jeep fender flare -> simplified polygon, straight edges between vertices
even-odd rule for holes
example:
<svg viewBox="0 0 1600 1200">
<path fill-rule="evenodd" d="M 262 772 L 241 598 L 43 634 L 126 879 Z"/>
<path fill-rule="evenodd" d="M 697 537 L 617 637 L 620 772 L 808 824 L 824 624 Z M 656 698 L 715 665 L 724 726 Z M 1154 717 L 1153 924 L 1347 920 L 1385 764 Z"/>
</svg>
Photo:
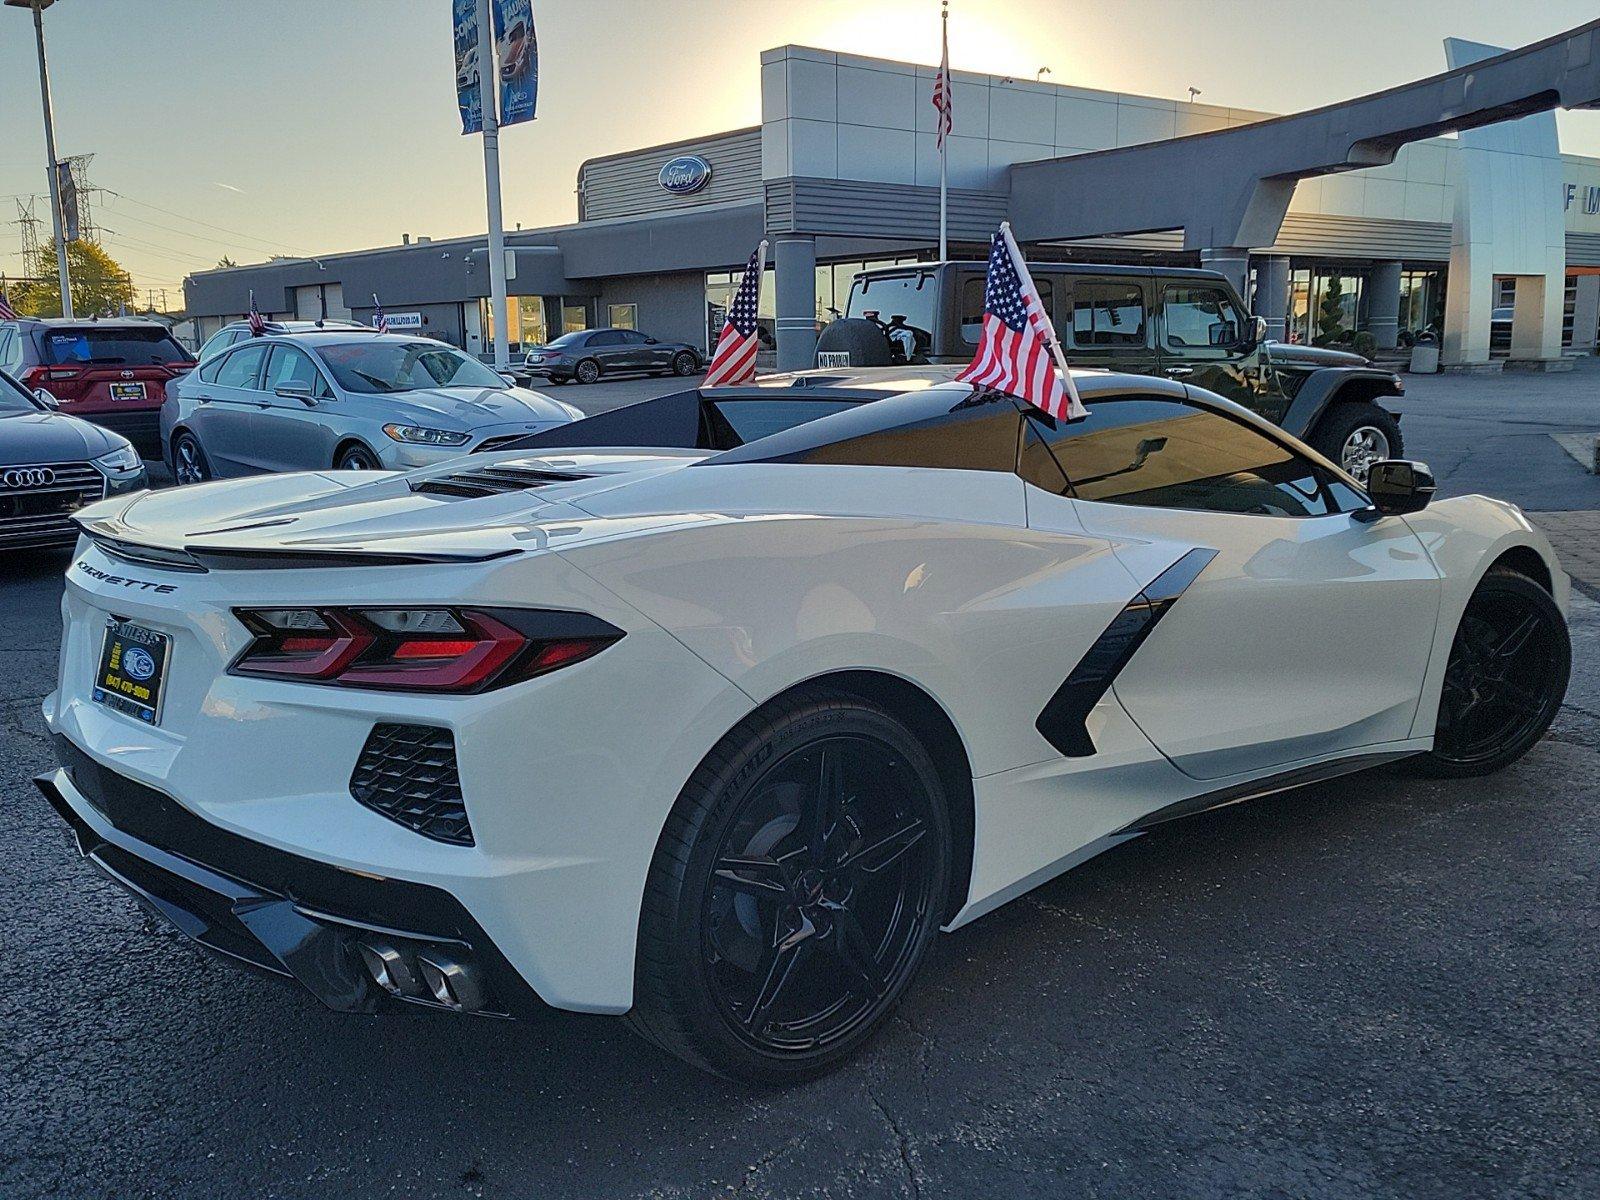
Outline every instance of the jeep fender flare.
<svg viewBox="0 0 1600 1200">
<path fill-rule="evenodd" d="M 1349 401 L 1362 402 L 1377 401 L 1379 397 L 1401 395 L 1391 373 L 1374 368 L 1352 367 L 1328 367 L 1312 371 L 1296 394 L 1282 421 L 1282 428 L 1300 439 L 1309 441 L 1318 422 L 1333 404 Z"/>
</svg>

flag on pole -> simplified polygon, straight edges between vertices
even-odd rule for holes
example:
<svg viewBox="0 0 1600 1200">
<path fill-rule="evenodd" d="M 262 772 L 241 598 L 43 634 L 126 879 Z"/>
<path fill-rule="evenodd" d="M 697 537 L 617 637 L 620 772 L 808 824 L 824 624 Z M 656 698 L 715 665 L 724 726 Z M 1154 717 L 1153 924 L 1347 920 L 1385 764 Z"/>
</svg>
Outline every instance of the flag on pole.
<svg viewBox="0 0 1600 1200">
<path fill-rule="evenodd" d="M 985 291 L 985 306 L 980 344 L 974 359 L 956 378 L 960 381 L 1013 395 L 1062 420 L 1087 416 L 1051 322 L 1006 221 L 992 239 Z"/>
<path fill-rule="evenodd" d="M 946 138 L 953 128 L 952 92 L 949 63 L 948 34 L 948 15 L 946 11 L 942 45 L 941 63 L 934 84 L 932 102 L 938 113 L 936 120 L 936 146 L 943 152 Z"/>
<path fill-rule="evenodd" d="M 18 315 L 9 301 L 8 289 L 4 279 L 0 277 L 0 320 L 8 320 L 17 319 Z"/>
<path fill-rule="evenodd" d="M 373 292 L 374 310 L 374 323 L 375 333 L 384 334 L 389 332 L 387 319 L 377 295 Z"/>
<path fill-rule="evenodd" d="M 716 386 L 742 383 L 754 378 L 757 352 L 759 348 L 757 316 L 760 284 L 764 270 L 767 242 L 763 240 L 748 261 L 742 278 L 733 300 L 702 386 Z"/>
<path fill-rule="evenodd" d="M 253 289 L 251 289 L 249 295 L 248 327 L 252 336 L 261 336 L 265 331 L 265 322 L 256 305 Z"/>
</svg>

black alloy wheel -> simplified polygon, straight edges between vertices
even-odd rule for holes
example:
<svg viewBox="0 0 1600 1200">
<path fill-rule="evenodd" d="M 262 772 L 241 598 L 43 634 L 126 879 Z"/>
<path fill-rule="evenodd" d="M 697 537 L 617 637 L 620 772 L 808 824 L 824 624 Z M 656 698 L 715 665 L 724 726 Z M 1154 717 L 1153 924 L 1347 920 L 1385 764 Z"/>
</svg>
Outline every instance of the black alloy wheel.
<svg viewBox="0 0 1600 1200">
<path fill-rule="evenodd" d="M 692 353 L 685 351 L 677 354 L 673 360 L 673 371 L 677 376 L 684 377 L 694 374 L 698 367 L 697 360 Z"/>
<path fill-rule="evenodd" d="M 208 481 L 213 477 L 209 463 L 200 444 L 192 433 L 184 430 L 173 442 L 173 473 L 176 484 L 180 486 Z"/>
<path fill-rule="evenodd" d="M 1482 580 L 1466 608 L 1453 643 L 1443 685 L 1434 749 L 1420 761 L 1430 773 L 1454 777 L 1487 774 L 1505 767 L 1526 753 L 1544 734 L 1562 704 L 1570 673 L 1571 644 L 1565 621 L 1550 595 L 1535 581 L 1511 572 L 1494 569 Z"/>
<path fill-rule="evenodd" d="M 378 460 L 372 452 L 361 446 L 353 446 L 345 449 L 339 456 L 335 464 L 335 469 L 369 471 L 382 469 Z"/>
<path fill-rule="evenodd" d="M 600 379 L 601 371 L 598 363 L 591 359 L 585 359 L 577 364 L 575 370 L 575 377 L 578 382 L 586 385 L 595 383 Z"/>
<path fill-rule="evenodd" d="M 647 885 L 632 1024 L 668 1050 L 718 1074 L 764 1083 L 791 1083 L 832 1069 L 860 1047 L 891 1012 L 923 961 L 944 914 L 950 878 L 950 836 L 942 780 L 917 738 L 891 715 L 865 702 L 839 695 L 794 698 L 746 721 L 729 735 L 691 780 L 667 824 Z"/>
</svg>

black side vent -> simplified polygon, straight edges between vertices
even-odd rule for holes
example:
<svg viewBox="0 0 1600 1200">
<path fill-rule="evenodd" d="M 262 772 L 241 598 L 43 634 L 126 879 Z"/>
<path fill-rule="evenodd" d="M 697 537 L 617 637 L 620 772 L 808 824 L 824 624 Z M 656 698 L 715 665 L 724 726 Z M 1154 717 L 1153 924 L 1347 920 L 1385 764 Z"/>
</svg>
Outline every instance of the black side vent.
<svg viewBox="0 0 1600 1200">
<path fill-rule="evenodd" d="M 1100 635 L 1039 714 L 1035 725 L 1041 735 L 1065 757 L 1087 757 L 1097 752 L 1085 720 L 1163 616 L 1218 553 L 1211 548 L 1196 548 L 1188 552 L 1138 592 Z"/>
<path fill-rule="evenodd" d="M 500 464 L 495 466 L 464 470 L 418 481 L 412 485 L 413 493 L 444 495 L 466 498 L 474 498 L 590 478 L 587 473 L 559 472 Z"/>
<path fill-rule="evenodd" d="M 449 729 L 406 724 L 377 724 L 368 737 L 350 780 L 350 792 L 359 803 L 433 840 L 456 845 L 475 844 L 463 801 L 453 737 Z"/>
</svg>

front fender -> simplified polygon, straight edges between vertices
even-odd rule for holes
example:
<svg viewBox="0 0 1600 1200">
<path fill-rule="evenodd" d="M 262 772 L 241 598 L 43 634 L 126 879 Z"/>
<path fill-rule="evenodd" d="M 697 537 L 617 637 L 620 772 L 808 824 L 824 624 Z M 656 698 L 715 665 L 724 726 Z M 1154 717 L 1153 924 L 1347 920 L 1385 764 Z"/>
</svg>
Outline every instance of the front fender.
<svg viewBox="0 0 1600 1200">
<path fill-rule="evenodd" d="M 1435 727 L 1444 674 L 1454 637 L 1470 597 L 1492 565 L 1509 550 L 1523 546 L 1537 554 L 1550 573 L 1552 596 L 1565 617 L 1569 609 L 1571 584 L 1546 536 L 1513 504 L 1476 494 L 1439 501 L 1420 512 L 1401 518 L 1413 529 L 1441 577 L 1440 609 L 1426 677 L 1411 736 L 1431 737 Z"/>
<path fill-rule="evenodd" d="M 1309 440 L 1311 432 L 1324 414 L 1335 402 L 1346 399 L 1368 401 L 1383 396 L 1398 396 L 1400 392 L 1391 373 L 1368 367 L 1324 368 L 1313 371 L 1296 393 L 1281 425 L 1286 431 L 1305 440 Z"/>
</svg>

